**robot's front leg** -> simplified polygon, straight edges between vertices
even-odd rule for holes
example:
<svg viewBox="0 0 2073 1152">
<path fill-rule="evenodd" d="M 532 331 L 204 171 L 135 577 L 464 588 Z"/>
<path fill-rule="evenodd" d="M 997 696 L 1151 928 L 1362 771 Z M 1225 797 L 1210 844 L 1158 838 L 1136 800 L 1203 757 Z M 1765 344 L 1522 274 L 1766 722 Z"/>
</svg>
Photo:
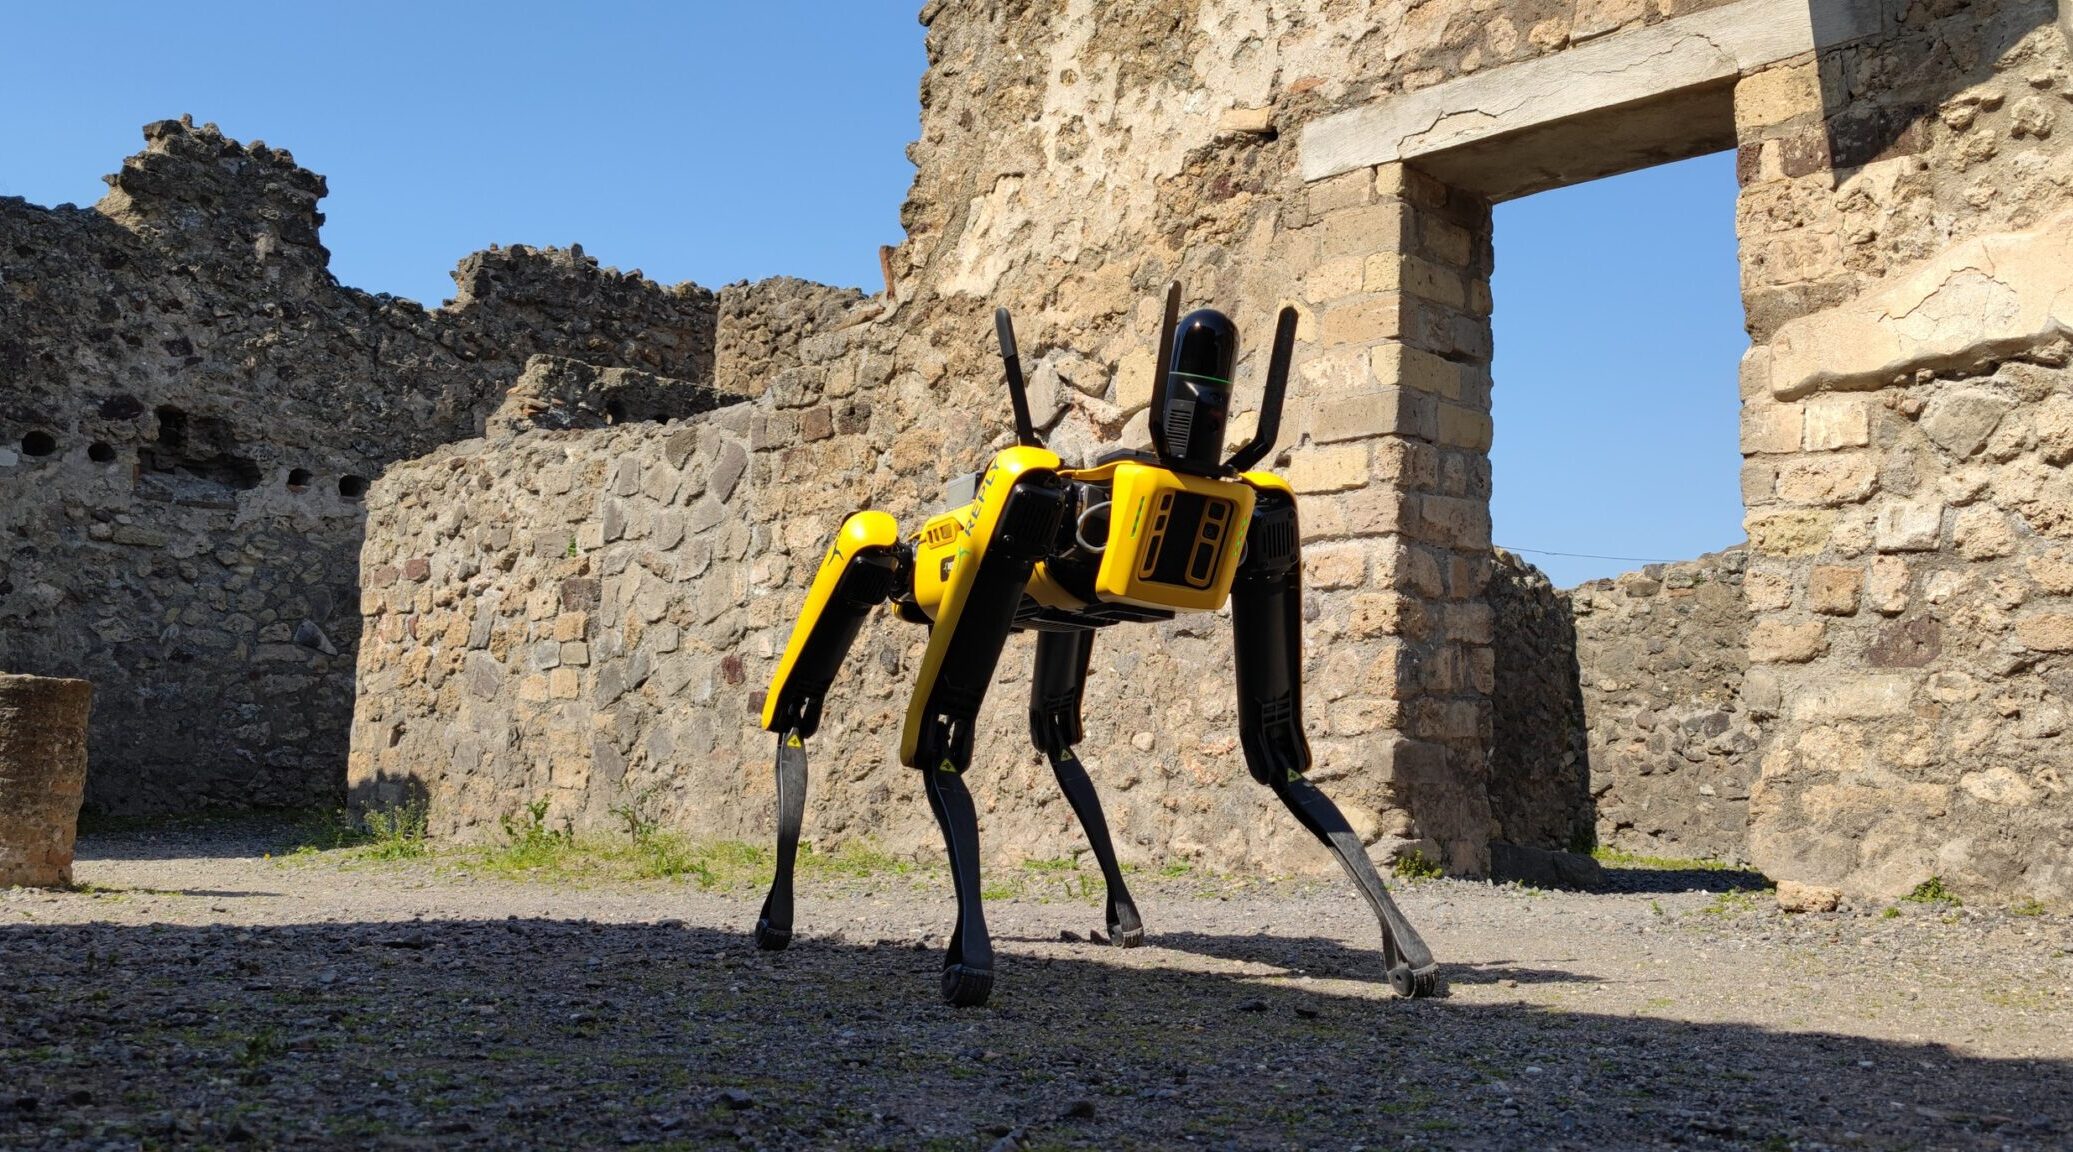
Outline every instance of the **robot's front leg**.
<svg viewBox="0 0 2073 1152">
<path fill-rule="evenodd" d="M 1055 540 L 1071 492 L 1055 474 L 1057 458 L 1035 449 L 1012 449 L 995 461 L 966 548 L 956 558 L 932 629 L 903 732 L 902 761 L 924 772 L 924 789 L 945 839 L 959 908 L 954 934 L 945 955 L 941 984 L 943 998 L 955 1007 L 984 1004 L 993 984 L 993 954 L 983 915 L 975 810 L 960 776 L 971 761 L 973 726 L 1034 566 Z"/>
<path fill-rule="evenodd" d="M 793 921 L 793 874 L 805 803 L 807 764 L 804 740 L 816 731 L 825 696 L 870 610 L 896 593 L 905 572 L 895 520 L 885 513 L 865 511 L 845 520 L 813 581 L 804 610 L 789 639 L 765 702 L 762 727 L 777 734 L 776 787 L 778 806 L 778 840 L 775 876 L 755 928 L 755 940 L 762 950 L 781 950 L 791 942 Z"/>
<path fill-rule="evenodd" d="M 1124 882 L 1096 788 L 1072 747 L 1082 738 L 1081 706 L 1095 633 L 1090 631 L 1044 632 L 1037 634 L 1030 712 L 1032 741 L 1046 755 L 1061 788 L 1087 834 L 1104 878 L 1107 896 L 1106 921 L 1111 943 L 1121 947 L 1137 947 L 1144 939 L 1142 921 Z"/>
<path fill-rule="evenodd" d="M 1334 803 L 1303 776 L 1312 762 L 1302 724 L 1301 671 L 1301 574 L 1294 498 L 1282 487 L 1262 487 L 1248 535 L 1248 555 L 1233 585 L 1231 604 L 1235 639 L 1241 742 L 1253 778 L 1270 786 L 1299 822 L 1331 850 L 1377 916 L 1381 926 L 1391 985 L 1400 996 L 1424 996 L 1438 990 L 1437 966 L 1427 946 L 1395 905 L 1360 841 Z"/>
</svg>

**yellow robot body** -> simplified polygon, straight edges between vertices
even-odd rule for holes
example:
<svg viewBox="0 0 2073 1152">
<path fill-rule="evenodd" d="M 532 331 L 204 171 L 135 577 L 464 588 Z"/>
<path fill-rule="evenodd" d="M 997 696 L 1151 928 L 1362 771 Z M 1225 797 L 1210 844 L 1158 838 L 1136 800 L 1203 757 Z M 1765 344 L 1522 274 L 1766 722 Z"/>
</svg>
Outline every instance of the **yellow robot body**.
<svg viewBox="0 0 2073 1152">
<path fill-rule="evenodd" d="M 1017 443 L 997 453 L 971 487 L 957 486 L 957 506 L 929 518 L 904 541 L 890 515 L 866 510 L 846 519 L 817 570 L 760 712 L 763 726 L 777 735 L 778 856 L 776 870 L 755 931 L 759 948 L 782 949 L 792 942 L 792 867 L 804 814 L 806 744 L 846 654 L 871 612 L 889 602 L 902 620 L 928 626 L 928 637 L 901 732 L 900 762 L 922 770 L 922 787 L 945 838 L 959 909 L 941 976 L 943 999 L 956 1006 L 982 1003 L 992 987 L 992 953 L 979 886 L 976 809 L 960 777 L 970 764 L 980 707 L 1010 633 L 1036 632 L 1029 713 L 1031 742 L 1047 757 L 1103 868 L 1110 938 L 1127 947 L 1144 940 L 1143 924 L 1127 891 L 1094 787 L 1072 746 L 1083 736 L 1080 712 L 1096 632 L 1116 624 L 1153 622 L 1230 607 L 1239 737 L 1248 768 L 1335 855 L 1379 918 L 1391 984 L 1402 995 L 1427 994 L 1437 986 L 1431 954 L 1394 904 L 1344 815 L 1304 776 L 1312 760 L 1302 721 L 1302 566 L 1295 494 L 1284 479 L 1252 469 L 1274 445 L 1298 319 L 1292 307 L 1280 310 L 1257 430 L 1231 457 L 1222 456 L 1237 335 L 1227 316 L 1207 308 L 1179 317 L 1179 286 L 1169 288 L 1158 362 L 1165 374 L 1148 417 L 1151 450 L 1117 450 L 1085 467 L 1070 467 L 1043 445 L 1031 418 L 1011 326 L 1003 309 L 995 316 L 1016 422 Z"/>
</svg>

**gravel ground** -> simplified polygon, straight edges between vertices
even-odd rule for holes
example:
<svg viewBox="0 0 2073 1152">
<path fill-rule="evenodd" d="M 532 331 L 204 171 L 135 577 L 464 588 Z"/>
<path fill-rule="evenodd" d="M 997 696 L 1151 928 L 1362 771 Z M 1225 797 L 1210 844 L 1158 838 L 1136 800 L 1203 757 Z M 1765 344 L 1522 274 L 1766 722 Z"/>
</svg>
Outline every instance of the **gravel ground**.
<svg viewBox="0 0 2073 1152">
<path fill-rule="evenodd" d="M 1733 874 L 1613 870 L 1613 892 L 1561 893 L 1448 880 L 1398 884 L 1400 899 L 1443 961 L 1446 996 L 1399 1002 L 1386 991 L 1372 919 L 1340 883 L 1136 877 L 1149 946 L 1124 952 L 1088 939 L 1100 911 L 1052 877 L 988 908 L 1001 956 L 991 1006 L 951 1011 L 935 998 L 940 945 L 953 913 L 945 876 L 930 872 L 811 882 L 802 889 L 799 939 L 788 953 L 759 955 L 746 938 L 761 893 L 663 881 L 562 884 L 470 878 L 439 862 L 382 863 L 341 851 L 267 858 L 285 830 L 245 827 L 100 835 L 82 842 L 78 892 L 0 891 L 0 1147 L 544 1146 L 1014 1148 L 1188 1145 L 1241 1148 L 2065 1148 L 2073 1145 L 2073 919 L 1912 904 L 1786 917 L 1765 894 L 1728 891 Z"/>
</svg>

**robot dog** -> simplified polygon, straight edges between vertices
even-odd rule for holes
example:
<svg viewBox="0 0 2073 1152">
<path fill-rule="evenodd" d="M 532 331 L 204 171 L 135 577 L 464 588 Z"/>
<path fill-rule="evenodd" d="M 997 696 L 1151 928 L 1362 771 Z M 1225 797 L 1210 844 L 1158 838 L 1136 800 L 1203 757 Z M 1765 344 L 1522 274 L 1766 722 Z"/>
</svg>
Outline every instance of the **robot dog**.
<svg viewBox="0 0 2073 1152">
<path fill-rule="evenodd" d="M 1427 996 L 1438 984 L 1432 953 L 1399 911 L 1340 810 L 1303 775 L 1312 762 L 1302 723 L 1300 558 L 1296 500 L 1285 480 L 1253 468 L 1274 447 L 1295 333 L 1294 309 L 1280 311 L 1256 435 L 1227 460 L 1221 457 L 1238 348 L 1237 329 L 1223 313 L 1204 308 L 1180 319 L 1177 282 L 1166 299 L 1150 424 L 1154 452 L 1113 450 L 1088 467 L 1071 467 L 1043 446 L 1030 417 L 1011 321 L 1001 308 L 996 322 L 1018 441 L 995 456 L 971 492 L 953 493 L 954 510 L 935 516 L 909 541 L 886 512 L 861 511 L 845 520 L 816 575 L 766 697 L 761 725 L 778 736 L 776 778 L 779 818 L 776 875 L 754 931 L 759 948 L 783 950 L 792 937 L 794 864 L 803 816 L 807 771 L 805 740 L 815 734 L 826 695 L 867 614 L 888 600 L 898 617 L 931 629 L 902 733 L 901 761 L 922 772 L 923 788 L 946 842 L 959 912 L 941 974 L 941 995 L 952 1006 L 981 1005 L 990 995 L 995 964 L 982 909 L 976 810 L 961 777 L 971 761 L 973 725 L 1009 632 L 1036 631 L 1030 730 L 1088 836 L 1105 880 L 1110 940 L 1123 948 L 1142 943 L 1144 927 L 1123 879 L 1095 788 L 1073 749 L 1082 736 L 1081 705 L 1096 630 L 1231 606 L 1241 738 L 1248 769 L 1332 852 L 1379 918 L 1391 986 L 1400 996 Z"/>
</svg>

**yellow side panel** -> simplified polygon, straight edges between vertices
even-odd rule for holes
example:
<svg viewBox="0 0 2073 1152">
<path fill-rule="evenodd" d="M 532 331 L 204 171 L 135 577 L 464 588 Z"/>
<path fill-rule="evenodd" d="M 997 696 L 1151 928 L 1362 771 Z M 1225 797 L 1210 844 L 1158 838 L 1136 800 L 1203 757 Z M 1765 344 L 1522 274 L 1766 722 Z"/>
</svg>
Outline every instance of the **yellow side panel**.
<svg viewBox="0 0 2073 1152">
<path fill-rule="evenodd" d="M 933 620 L 936 616 L 948 584 L 952 563 L 963 545 L 975 505 L 967 505 L 954 511 L 931 518 L 915 538 L 914 592 L 917 605 Z"/>
<path fill-rule="evenodd" d="M 900 758 L 907 766 L 915 766 L 920 732 L 924 724 L 926 706 L 977 572 L 987 543 L 991 540 L 1016 477 L 1028 470 L 1058 470 L 1062 463 L 1059 457 L 1045 449 L 1017 445 L 996 455 L 982 478 L 975 501 L 952 515 L 960 516 L 966 532 L 955 548 L 948 577 L 943 582 L 942 593 L 903 729 Z"/>
<path fill-rule="evenodd" d="M 1241 474 L 1241 479 L 1256 490 L 1273 490 L 1294 498 L 1294 491 L 1291 485 L 1283 478 L 1273 473 L 1264 471 L 1250 471 Z"/>
<path fill-rule="evenodd" d="M 1214 611 L 1226 601 L 1240 558 L 1255 499 L 1254 488 L 1245 483 L 1190 475 L 1150 465 L 1124 464 L 1114 472 L 1108 541 L 1095 582 L 1102 601 L 1185 611 Z"/>
<path fill-rule="evenodd" d="M 782 689 L 800 653 L 829 602 L 851 557 L 868 548 L 892 549 L 898 542 L 898 524 L 889 513 L 868 510 L 853 514 L 844 521 L 814 578 L 805 604 L 790 636 L 766 697 L 761 723 L 766 730 L 774 731 L 776 706 Z"/>
</svg>

